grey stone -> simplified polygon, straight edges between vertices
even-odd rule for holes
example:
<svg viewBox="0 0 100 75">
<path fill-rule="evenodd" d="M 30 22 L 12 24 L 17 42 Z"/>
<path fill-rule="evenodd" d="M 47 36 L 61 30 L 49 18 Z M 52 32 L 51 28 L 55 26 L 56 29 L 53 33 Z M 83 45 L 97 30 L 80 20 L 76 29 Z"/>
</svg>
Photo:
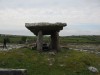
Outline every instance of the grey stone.
<svg viewBox="0 0 100 75">
<path fill-rule="evenodd" d="M 27 75 L 27 70 L 25 69 L 0 69 L 0 75 Z"/>
<path fill-rule="evenodd" d="M 90 66 L 89 65 L 88 70 L 92 72 L 97 73 L 99 72 L 98 69 L 92 66 Z"/>
<path fill-rule="evenodd" d="M 55 50 L 57 53 L 60 49 L 59 40 L 59 31 L 63 29 L 63 27 L 67 25 L 66 23 L 52 23 L 43 22 L 39 23 L 25 23 L 26 28 L 27 28 L 37 36 L 37 50 L 42 51 L 43 49 L 43 37 L 42 39 L 43 35 L 51 35 L 50 49 L 51 50 Z"/>
</svg>

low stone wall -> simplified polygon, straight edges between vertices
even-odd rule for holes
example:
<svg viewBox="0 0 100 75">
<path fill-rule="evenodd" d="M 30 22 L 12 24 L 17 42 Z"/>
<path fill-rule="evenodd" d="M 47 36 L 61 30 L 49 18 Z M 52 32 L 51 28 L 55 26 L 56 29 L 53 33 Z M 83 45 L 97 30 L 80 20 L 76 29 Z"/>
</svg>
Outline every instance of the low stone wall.
<svg viewBox="0 0 100 75">
<path fill-rule="evenodd" d="M 0 69 L 0 75 L 27 75 L 27 70 L 25 69 Z"/>
</svg>

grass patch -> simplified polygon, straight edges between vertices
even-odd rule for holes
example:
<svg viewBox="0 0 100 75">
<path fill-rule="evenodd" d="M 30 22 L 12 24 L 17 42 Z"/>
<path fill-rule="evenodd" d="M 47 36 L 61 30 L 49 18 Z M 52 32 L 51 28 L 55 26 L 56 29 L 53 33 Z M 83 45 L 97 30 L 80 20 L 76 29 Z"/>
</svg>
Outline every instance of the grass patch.
<svg viewBox="0 0 100 75">
<path fill-rule="evenodd" d="M 25 48 L 21 49 L 11 50 L 7 52 L 0 52 L 0 68 L 16 68 L 14 69 L 20 68 L 24 68 L 28 70 L 28 75 L 96 75 L 94 74 L 89 71 L 88 71 L 87 67 L 91 65 L 99 69 L 100 72 L 100 57 L 95 55 L 96 54 L 90 54 L 85 52 L 81 52 L 72 50 L 68 50 L 64 49 L 60 52 L 55 55 L 56 56 L 51 55 L 47 52 L 39 53 L 39 52 L 35 50 L 32 50 Z"/>
</svg>

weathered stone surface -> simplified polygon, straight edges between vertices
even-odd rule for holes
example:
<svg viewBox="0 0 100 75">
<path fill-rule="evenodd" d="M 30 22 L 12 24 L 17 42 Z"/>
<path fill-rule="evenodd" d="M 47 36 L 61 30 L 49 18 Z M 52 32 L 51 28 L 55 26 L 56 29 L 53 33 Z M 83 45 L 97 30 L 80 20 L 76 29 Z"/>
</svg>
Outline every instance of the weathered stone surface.
<svg viewBox="0 0 100 75">
<path fill-rule="evenodd" d="M 59 33 L 58 32 L 54 32 L 53 34 L 52 32 L 51 39 L 51 44 L 52 44 L 51 48 L 52 50 L 56 50 L 59 51 Z"/>
<path fill-rule="evenodd" d="M 66 26 L 66 23 L 59 23 L 61 22 L 53 23 L 49 23 L 45 22 L 41 22 L 39 23 L 25 23 L 26 26 L 30 27 L 31 26 L 35 26 L 33 27 L 38 26 Z"/>
<path fill-rule="evenodd" d="M 99 72 L 98 69 L 92 66 L 88 67 L 88 68 L 91 72 L 98 73 Z"/>
<path fill-rule="evenodd" d="M 37 35 L 39 30 L 42 30 L 44 36 L 45 35 L 49 35 L 56 31 L 59 31 L 63 29 L 63 27 L 67 25 L 66 23 L 50 23 L 43 22 L 39 23 L 25 23 L 26 28 L 27 28 L 36 35 Z"/>
<path fill-rule="evenodd" d="M 42 51 L 43 38 L 42 31 L 40 31 L 38 32 L 37 41 L 37 50 Z"/>
<path fill-rule="evenodd" d="M 66 23 L 50 23 L 43 22 L 39 23 L 25 23 L 26 28 L 27 28 L 37 36 L 37 50 L 42 51 L 43 47 L 43 35 L 51 35 L 51 43 L 50 41 L 51 45 L 50 43 L 50 49 L 58 52 L 60 48 L 59 41 L 59 31 L 63 29 L 63 27 L 67 25 Z"/>
<path fill-rule="evenodd" d="M 0 69 L 0 75 L 27 75 L 27 70 L 25 69 Z"/>
</svg>

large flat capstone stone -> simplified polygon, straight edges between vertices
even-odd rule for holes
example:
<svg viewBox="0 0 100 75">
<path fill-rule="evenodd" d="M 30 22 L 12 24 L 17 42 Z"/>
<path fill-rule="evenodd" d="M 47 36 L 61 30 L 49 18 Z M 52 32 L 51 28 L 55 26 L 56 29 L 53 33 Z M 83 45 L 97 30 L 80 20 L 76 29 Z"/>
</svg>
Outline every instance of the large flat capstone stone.
<svg viewBox="0 0 100 75">
<path fill-rule="evenodd" d="M 27 75 L 27 70 L 25 69 L 0 69 L 0 75 Z"/>
<path fill-rule="evenodd" d="M 51 23 L 41 22 L 39 23 L 25 23 L 25 27 L 27 28 L 36 35 L 37 35 L 40 30 L 41 30 L 43 35 L 49 35 L 55 32 L 55 31 L 59 31 L 58 32 L 64 28 L 62 27 L 64 27 L 68 24 L 64 23 L 56 22 L 58 23 Z"/>
</svg>

